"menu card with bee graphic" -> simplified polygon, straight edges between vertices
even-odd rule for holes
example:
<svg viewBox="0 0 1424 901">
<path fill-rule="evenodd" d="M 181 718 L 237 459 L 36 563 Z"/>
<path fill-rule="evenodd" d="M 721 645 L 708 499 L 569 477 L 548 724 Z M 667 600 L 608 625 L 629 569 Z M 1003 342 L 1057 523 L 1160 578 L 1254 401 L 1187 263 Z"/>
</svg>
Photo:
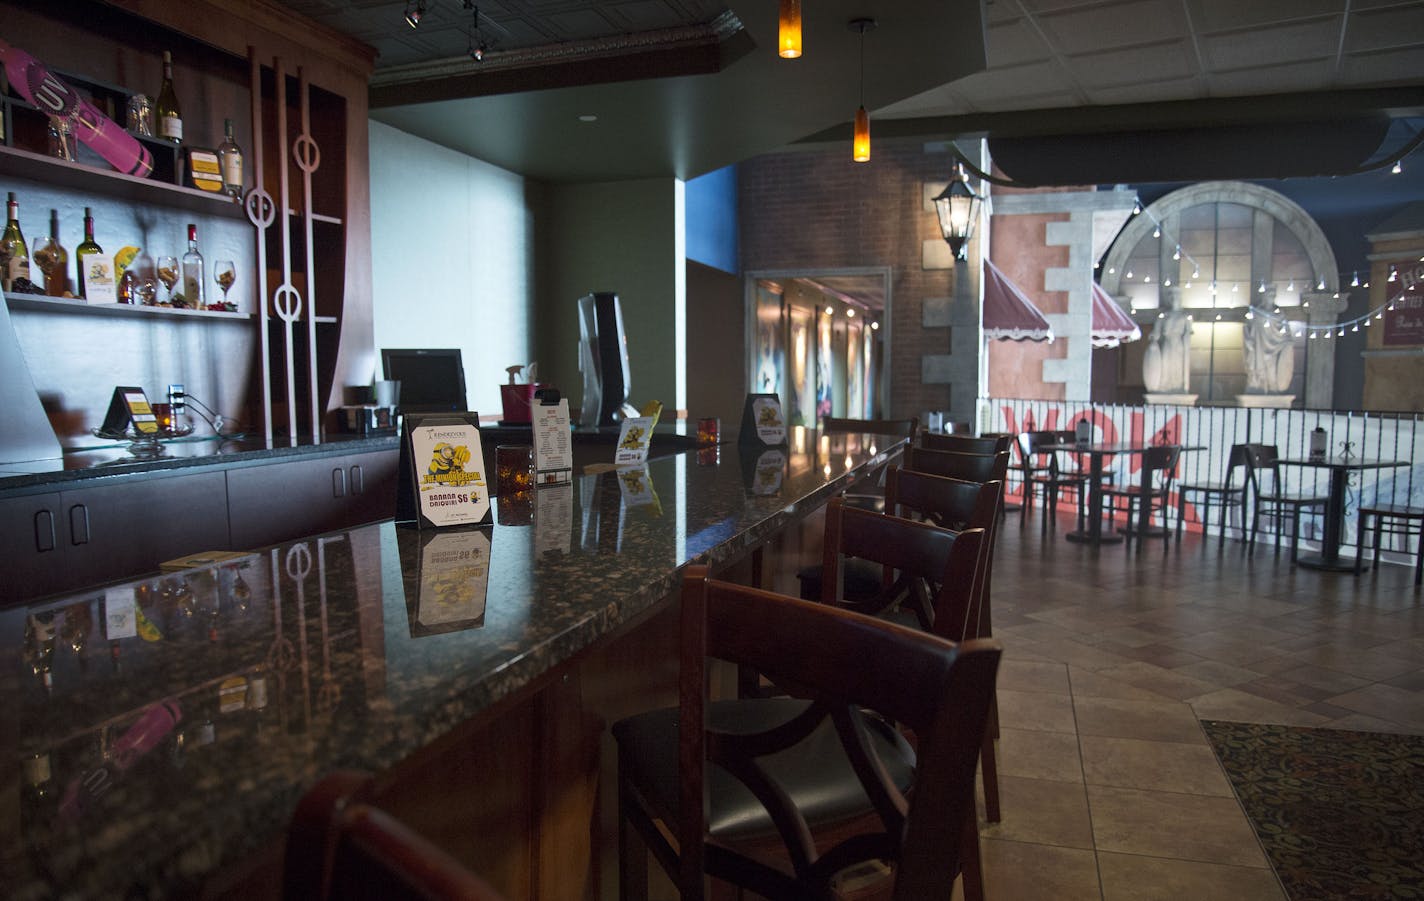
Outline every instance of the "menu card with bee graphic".
<svg viewBox="0 0 1424 901">
<path fill-rule="evenodd" d="M 492 524 L 490 497 L 476 412 L 469 413 L 403 417 L 399 481 L 396 521 L 415 522 L 420 528 Z"/>
<path fill-rule="evenodd" d="M 641 464 L 646 461 L 653 432 L 661 412 L 661 404 L 656 401 L 651 401 L 643 407 L 641 416 L 623 419 L 616 448 L 614 462 L 615 466 L 623 466 Z"/>
<path fill-rule="evenodd" d="M 780 399 L 776 394 L 748 394 L 746 400 L 738 441 L 742 445 L 775 447 L 787 445 L 787 427 Z"/>
</svg>

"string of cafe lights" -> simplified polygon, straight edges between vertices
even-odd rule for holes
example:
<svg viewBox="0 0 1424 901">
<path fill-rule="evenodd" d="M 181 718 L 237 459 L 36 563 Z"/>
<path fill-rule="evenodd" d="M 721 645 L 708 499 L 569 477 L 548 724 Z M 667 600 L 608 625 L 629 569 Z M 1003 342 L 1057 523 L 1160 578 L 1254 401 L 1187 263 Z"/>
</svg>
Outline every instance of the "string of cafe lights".
<svg viewBox="0 0 1424 901">
<path fill-rule="evenodd" d="M 1401 288 L 1379 305 L 1352 319 L 1317 325 L 1293 319 L 1279 305 L 1265 306 L 1250 301 L 1245 306 L 1244 318 L 1249 320 L 1259 316 L 1267 320 L 1283 334 L 1291 333 L 1294 337 L 1312 339 L 1342 337 L 1383 319 L 1384 312 L 1393 312 L 1405 292 L 1424 292 L 1424 256 L 1420 256 L 1419 264 L 1402 271 L 1395 264 L 1391 264 L 1387 281 L 1391 284 L 1403 284 Z M 1177 242 L 1171 255 L 1174 261 L 1185 260 L 1193 270 L 1193 276 L 1179 285 L 1183 289 L 1192 288 L 1193 281 L 1201 278 L 1201 263 Z M 1269 285 L 1279 291 L 1283 285 L 1286 294 L 1299 294 L 1297 279 L 1284 280 L 1260 279 L 1254 291 L 1259 295 L 1267 294 Z M 1132 216 L 1147 215 L 1153 226 L 1152 237 L 1161 241 L 1163 222 L 1135 196 Z M 1337 284 L 1347 284 L 1352 288 L 1370 289 L 1368 272 L 1363 279 L 1356 270 L 1349 273 L 1348 283 L 1342 270 Z M 1213 306 L 1205 309 L 1215 311 L 1215 321 L 1222 321 L 1223 315 L 1215 305 L 1215 297 L 1224 290 L 1221 282 L 1213 278 L 1208 288 L 1213 300 Z M 1230 281 L 1230 294 L 1240 294 L 1244 285 L 1251 291 L 1249 280 Z M 1137 277 L 1129 265 L 1123 273 L 1123 280 L 1134 281 Z M 1319 293 L 1327 290 L 1325 279 L 1319 276 L 1314 287 Z M 1390 171 L 1393 175 L 1402 172 L 1401 162 L 1395 161 Z M 1162 287 L 1171 287 L 1174 281 L 1169 276 L 1161 281 Z M 1153 284 L 1152 275 L 1142 275 L 1142 284 Z M 1302 300 L 1299 309 L 1309 309 L 1309 300 Z M 1333 300 L 1341 297 L 1338 289 L 1332 292 Z M 1108 267 L 1108 274 L 1116 274 L 1116 267 Z M 1130 304 L 1130 312 L 1137 313 L 1135 304 Z M 1166 311 L 1160 311 L 1157 318 L 1164 318 Z M 1239 303 L 1225 309 L 1240 308 Z M 1196 317 L 1189 312 L 1189 321 Z"/>
</svg>

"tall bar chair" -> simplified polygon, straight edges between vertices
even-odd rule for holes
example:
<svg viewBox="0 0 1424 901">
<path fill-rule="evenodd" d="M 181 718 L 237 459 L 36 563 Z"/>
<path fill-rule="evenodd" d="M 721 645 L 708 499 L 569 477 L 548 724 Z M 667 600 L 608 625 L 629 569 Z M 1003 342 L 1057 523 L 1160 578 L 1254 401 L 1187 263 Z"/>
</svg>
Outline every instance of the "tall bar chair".
<svg viewBox="0 0 1424 901">
<path fill-rule="evenodd" d="M 913 443 L 920 433 L 919 417 L 903 419 L 855 419 L 831 417 L 821 417 L 820 430 L 822 434 L 866 433 L 906 438 Z M 853 505 L 872 510 L 884 511 L 883 490 L 883 469 L 869 474 L 844 494 Z"/>
<path fill-rule="evenodd" d="M 503 901 L 502 896 L 448 854 L 398 820 L 369 802 L 372 777 L 366 773 L 339 771 L 324 778 L 300 799 L 290 825 L 285 852 L 283 896 L 286 901 L 432 901 Z"/>
<path fill-rule="evenodd" d="M 1251 527 L 1248 545 L 1253 553 L 1262 518 L 1271 519 L 1275 533 L 1279 535 L 1284 520 L 1289 520 L 1291 529 L 1290 559 L 1293 563 L 1297 558 L 1301 516 L 1304 511 L 1312 510 L 1325 511 L 1328 501 L 1327 496 L 1295 492 L 1290 489 L 1282 474 L 1276 445 L 1247 444 L 1248 478 L 1253 498 Z M 1279 555 L 1279 541 L 1275 551 Z"/>
<path fill-rule="evenodd" d="M 981 454 L 994 454 L 1008 451 L 1012 442 L 1012 436 L 973 437 L 951 434 L 922 432 L 919 439 L 920 446 L 933 450 Z"/>
<path fill-rule="evenodd" d="M 1415 587 L 1424 584 L 1424 508 L 1404 505 L 1377 503 L 1359 508 L 1355 569 L 1357 576 L 1361 571 L 1365 534 L 1372 531 L 1373 564 L 1377 570 L 1379 564 L 1382 535 L 1407 537 L 1413 535 L 1418 538 L 1414 581 Z"/>
<path fill-rule="evenodd" d="M 683 900 L 703 899 L 708 876 L 775 900 L 834 898 L 841 875 L 873 862 L 889 862 L 892 899 L 948 898 L 965 862 L 966 831 L 973 829 L 975 767 L 1001 651 L 990 639 L 956 644 L 850 611 L 708 579 L 705 567 L 690 567 L 682 588 L 680 705 L 623 719 L 612 730 L 618 746 L 620 899 L 646 899 L 648 851 L 675 880 Z M 708 657 L 755 668 L 781 683 L 797 686 L 798 697 L 719 701 L 709 698 Z"/>
<path fill-rule="evenodd" d="M 1216 507 L 1220 509 L 1220 529 L 1218 539 L 1218 549 L 1223 548 L 1227 530 L 1230 509 L 1240 509 L 1242 536 L 1246 535 L 1247 525 L 1245 512 L 1249 482 L 1246 472 L 1248 464 L 1246 444 L 1236 444 L 1230 448 L 1223 480 L 1216 482 L 1200 482 L 1182 483 L 1178 485 L 1178 519 L 1176 529 L 1176 540 L 1180 543 L 1188 502 L 1193 503 L 1202 514 L 1203 537 L 1209 530 L 1211 508 Z M 1240 481 L 1236 481 L 1238 470 L 1242 471 Z"/>
<path fill-rule="evenodd" d="M 1103 493 L 1106 499 L 1111 520 L 1119 509 L 1125 512 L 1126 525 L 1119 530 L 1126 536 L 1125 549 L 1130 547 L 1134 538 L 1138 538 L 1140 550 L 1142 540 L 1149 536 L 1139 524 L 1138 507 L 1143 506 L 1141 518 L 1149 522 L 1154 511 L 1160 513 L 1163 521 L 1161 529 L 1164 551 L 1169 545 L 1173 530 L 1168 527 L 1168 512 L 1170 508 L 1170 498 L 1181 447 L 1175 446 L 1150 447 L 1142 455 L 1142 466 L 1139 484 L 1119 486 L 1104 486 Z"/>
</svg>

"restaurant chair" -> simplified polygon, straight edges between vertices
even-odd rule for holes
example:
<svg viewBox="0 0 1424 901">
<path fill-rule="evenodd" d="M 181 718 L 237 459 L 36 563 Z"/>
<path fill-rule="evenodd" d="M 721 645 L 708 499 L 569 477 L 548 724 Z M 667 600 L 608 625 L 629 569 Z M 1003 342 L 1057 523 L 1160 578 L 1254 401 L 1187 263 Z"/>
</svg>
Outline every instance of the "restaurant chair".
<svg viewBox="0 0 1424 901">
<path fill-rule="evenodd" d="M 1230 449 L 1223 480 L 1216 482 L 1202 482 L 1182 483 L 1178 485 L 1178 519 L 1176 527 L 1176 540 L 1180 543 L 1188 503 L 1192 502 L 1200 513 L 1204 539 L 1209 531 L 1210 512 L 1213 506 L 1221 509 L 1218 548 L 1224 547 L 1230 509 L 1237 508 L 1241 511 L 1241 527 L 1243 538 L 1246 533 L 1246 492 L 1248 481 L 1245 470 L 1248 465 L 1246 444 L 1235 444 Z M 1236 480 L 1238 470 L 1242 471 L 1240 481 Z"/>
<path fill-rule="evenodd" d="M 1372 505 L 1359 507 L 1355 569 L 1357 576 L 1361 571 L 1361 562 L 1363 557 L 1364 537 L 1367 531 L 1372 531 L 1373 564 L 1377 570 L 1379 565 L 1382 535 L 1401 536 L 1406 547 L 1409 535 L 1416 535 L 1419 543 L 1414 553 L 1416 558 L 1414 584 L 1419 587 L 1424 581 L 1424 508 L 1402 505 L 1376 503 Z"/>
<path fill-rule="evenodd" d="M 1168 523 L 1168 512 L 1171 506 L 1170 498 L 1180 453 L 1179 446 L 1149 447 L 1142 455 L 1142 467 L 1138 485 L 1104 486 L 1103 491 L 1111 522 L 1119 510 L 1125 510 L 1127 524 L 1118 530 L 1126 536 L 1125 547 L 1130 548 L 1134 537 L 1139 538 L 1139 545 L 1149 534 L 1139 523 L 1139 504 L 1143 505 L 1140 518 L 1149 524 L 1153 513 L 1161 513 L 1164 550 L 1169 546 L 1172 530 Z"/>
<path fill-rule="evenodd" d="M 338 771 L 321 780 L 301 798 L 291 821 L 286 842 L 282 896 L 289 901 L 335 901 L 363 899 L 374 901 L 502 901 L 502 896 L 448 854 L 370 802 L 372 777 L 364 772 Z"/>
<path fill-rule="evenodd" d="M 856 613 L 705 578 L 706 567 L 690 567 L 681 591 L 680 706 L 625 718 L 611 729 L 618 746 L 620 900 L 646 899 L 649 850 L 688 901 L 704 898 L 707 876 L 772 899 L 834 898 L 841 876 L 887 866 L 893 900 L 949 898 L 955 878 L 968 865 L 966 835 L 975 831 L 974 775 L 1001 651 L 992 639 L 955 643 Z M 752 667 L 798 689 L 798 697 L 719 701 L 708 698 L 708 657 Z"/>
<path fill-rule="evenodd" d="M 1012 440 L 1011 436 L 1004 435 L 1000 436 L 973 437 L 951 434 L 923 432 L 919 439 L 920 446 L 933 450 L 980 454 L 994 454 L 1008 451 Z"/>
<path fill-rule="evenodd" d="M 949 478 L 975 482 L 1004 481 L 1008 475 L 1009 455 L 1007 451 L 994 454 L 972 454 L 953 451 L 940 451 L 911 445 L 906 450 L 902 460 L 903 468 Z"/>
<path fill-rule="evenodd" d="M 1058 496 L 1065 489 L 1074 492 L 1077 502 L 1077 528 L 1082 531 L 1086 518 L 1086 504 L 1090 471 L 1063 466 L 1056 446 L 1073 444 L 1076 438 L 1075 433 L 1071 431 L 1030 431 L 1020 435 L 1020 448 L 1023 471 L 1025 515 L 1022 523 L 1028 522 L 1027 510 L 1032 507 L 1038 494 L 1043 494 L 1042 529 L 1045 533 L 1055 521 Z"/>
<path fill-rule="evenodd" d="M 1253 501 L 1251 526 L 1248 545 L 1253 553 L 1262 518 L 1271 519 L 1276 536 L 1281 534 L 1282 520 L 1289 519 L 1291 528 L 1290 558 L 1293 563 L 1297 558 L 1301 516 L 1303 511 L 1312 510 L 1325 511 L 1328 500 L 1326 496 L 1292 492 L 1283 478 L 1276 445 L 1247 444 L 1247 476 Z M 1277 540 L 1275 553 L 1279 554 L 1279 540 Z"/>
</svg>

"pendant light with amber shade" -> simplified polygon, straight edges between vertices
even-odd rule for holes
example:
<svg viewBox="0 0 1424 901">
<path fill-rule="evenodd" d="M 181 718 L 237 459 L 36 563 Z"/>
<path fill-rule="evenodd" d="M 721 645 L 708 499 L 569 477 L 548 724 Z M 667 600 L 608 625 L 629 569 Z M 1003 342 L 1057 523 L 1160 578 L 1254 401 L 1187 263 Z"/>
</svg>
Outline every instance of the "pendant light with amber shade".
<svg viewBox="0 0 1424 901">
<path fill-rule="evenodd" d="M 860 33 L 860 104 L 855 116 L 853 146 L 853 161 L 858 162 L 867 162 L 870 158 L 869 118 L 864 103 L 864 34 L 876 27 L 876 20 L 869 18 L 852 19 L 848 24 L 849 29 Z"/>
<path fill-rule="evenodd" d="M 802 29 L 801 0 L 780 0 L 779 9 L 779 19 L 778 52 L 780 57 L 790 59 L 799 58 L 802 54 Z"/>
</svg>

